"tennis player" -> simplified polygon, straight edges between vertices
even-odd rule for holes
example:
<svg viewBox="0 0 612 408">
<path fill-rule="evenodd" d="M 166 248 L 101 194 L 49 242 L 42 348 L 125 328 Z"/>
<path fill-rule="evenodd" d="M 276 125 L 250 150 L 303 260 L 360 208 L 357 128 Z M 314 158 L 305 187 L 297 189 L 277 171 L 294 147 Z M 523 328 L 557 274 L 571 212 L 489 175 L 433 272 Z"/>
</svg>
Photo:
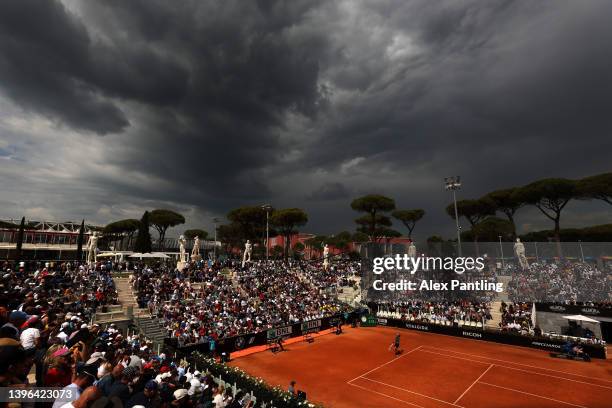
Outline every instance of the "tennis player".
<svg viewBox="0 0 612 408">
<path fill-rule="evenodd" d="M 402 351 L 400 347 L 400 334 L 401 333 L 397 332 L 394 341 L 390 344 L 389 348 L 389 350 L 390 352 L 393 348 L 394 350 L 395 355 L 398 355 L 402 353 Z"/>
</svg>

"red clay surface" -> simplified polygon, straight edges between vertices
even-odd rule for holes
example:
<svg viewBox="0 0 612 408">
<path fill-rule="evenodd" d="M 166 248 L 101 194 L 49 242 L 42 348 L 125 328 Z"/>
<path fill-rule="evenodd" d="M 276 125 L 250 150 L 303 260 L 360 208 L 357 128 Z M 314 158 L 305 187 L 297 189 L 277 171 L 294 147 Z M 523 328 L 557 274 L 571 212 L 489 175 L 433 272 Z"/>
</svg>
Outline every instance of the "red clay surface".
<svg viewBox="0 0 612 408">
<path fill-rule="evenodd" d="M 397 358 L 387 349 L 398 329 L 382 327 L 370 328 L 346 328 L 344 334 L 337 336 L 332 334 L 316 338 L 314 343 L 297 342 L 286 346 L 287 351 L 275 354 L 265 351 L 238 358 L 231 363 L 244 369 L 252 375 L 264 378 L 269 384 L 287 387 L 290 380 L 297 380 L 297 388 L 306 392 L 309 400 L 321 403 L 327 407 L 409 407 L 426 408 L 451 407 L 480 408 L 500 407 L 543 408 L 561 407 L 612 408 L 612 361 L 595 359 L 590 363 L 550 358 L 549 352 L 481 341 L 400 329 L 404 353 Z"/>
</svg>

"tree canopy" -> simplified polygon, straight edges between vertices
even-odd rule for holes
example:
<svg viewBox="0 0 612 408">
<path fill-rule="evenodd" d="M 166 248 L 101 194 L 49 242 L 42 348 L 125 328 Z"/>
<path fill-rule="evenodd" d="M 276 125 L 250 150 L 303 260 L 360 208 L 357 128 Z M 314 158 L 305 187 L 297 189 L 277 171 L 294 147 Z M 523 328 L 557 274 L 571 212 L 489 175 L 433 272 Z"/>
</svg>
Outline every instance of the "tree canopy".
<svg viewBox="0 0 612 408">
<path fill-rule="evenodd" d="M 536 181 L 521 188 L 517 193 L 519 199 L 527 203 L 535 206 L 548 218 L 554 222 L 555 239 L 559 241 L 560 220 L 562 211 L 570 200 L 576 197 L 578 193 L 577 182 L 568 179 L 556 178 L 549 178 Z"/>
<path fill-rule="evenodd" d="M 401 233 L 391 228 L 380 228 L 377 234 L 380 238 L 384 238 L 388 241 L 392 238 L 400 237 Z"/>
<path fill-rule="evenodd" d="M 275 245 L 271 250 L 271 253 L 272 257 L 277 258 L 279 258 L 283 256 L 285 251 L 284 251 L 283 247 L 279 245 Z"/>
<path fill-rule="evenodd" d="M 225 224 L 217 226 L 217 239 L 225 244 L 226 250 L 228 253 L 231 248 L 239 248 L 243 242 L 241 238 L 239 226 L 233 222 L 229 224 Z"/>
<path fill-rule="evenodd" d="M 582 228 L 560 229 L 559 233 L 561 242 L 573 242 L 577 241 L 592 242 L 608 242 L 612 241 L 612 224 L 605 224 Z M 534 231 L 521 235 L 521 240 L 527 242 L 546 242 L 550 237 L 554 237 L 554 230 L 543 230 L 541 231 Z"/>
<path fill-rule="evenodd" d="M 457 201 L 457 213 L 459 217 L 463 217 L 467 219 L 472 229 L 471 236 L 476 245 L 478 240 L 478 236 L 473 228 L 487 217 L 495 214 L 495 205 L 493 201 L 488 198 L 483 198 L 475 200 L 463 200 Z M 446 207 L 446 211 L 454 220 L 455 216 L 455 212 L 454 203 L 451 203 Z M 475 249 L 478 251 L 478 244 Z"/>
<path fill-rule="evenodd" d="M 314 249 L 319 250 L 324 246 L 328 239 L 328 237 L 324 235 L 317 235 L 313 237 L 306 240 L 305 243 L 308 246 Z"/>
<path fill-rule="evenodd" d="M 329 237 L 326 242 L 331 245 L 341 250 L 345 250 L 348 249 L 349 245 L 352 241 L 352 234 L 348 231 L 343 231 L 333 235 Z"/>
<path fill-rule="evenodd" d="M 205 240 L 208 236 L 208 232 L 202 229 L 187 229 L 189 230 L 185 230 L 183 235 L 188 239 L 195 239 L 195 237 L 197 237 L 202 240 Z"/>
<path fill-rule="evenodd" d="M 409 230 L 408 237 L 412 240 L 412 233 L 417 222 L 424 217 L 425 213 L 424 209 L 413 209 L 409 210 L 396 210 L 392 212 L 392 216 L 402 222 L 404 226 Z"/>
<path fill-rule="evenodd" d="M 395 209 L 395 201 L 391 198 L 381 195 L 371 194 L 353 200 L 350 207 L 356 211 L 365 213 L 367 214 L 354 220 L 358 225 L 357 231 L 367 234 L 372 241 L 376 241 L 381 237 L 385 227 L 390 227 L 392 224 L 388 216 L 380 213 L 386 213 Z"/>
<path fill-rule="evenodd" d="M 498 190 L 489 193 L 483 198 L 491 200 L 494 204 L 496 211 L 499 211 L 505 214 L 512 226 L 512 232 L 515 237 L 516 235 L 516 225 L 514 220 L 514 216 L 517 211 L 526 204 L 521 198 L 519 194 L 520 189 L 516 187 Z"/>
<path fill-rule="evenodd" d="M 140 225 L 140 221 L 136 219 L 124 219 L 107 224 L 103 229 L 103 234 L 128 234 L 137 231 Z"/>
<path fill-rule="evenodd" d="M 272 223 L 285 238 L 285 257 L 287 257 L 290 246 L 290 236 L 297 232 L 296 227 L 305 225 L 308 221 L 308 217 L 304 210 L 297 208 L 288 208 L 286 209 L 281 209 L 273 212 L 270 220 Z"/>
<path fill-rule="evenodd" d="M 128 237 L 128 248 L 135 233 L 138 229 L 140 225 L 140 221 L 136 219 L 124 219 L 107 224 L 102 230 L 103 236 L 99 245 L 108 246 L 113 241 L 120 241 L 120 247 L 122 247 L 124 238 Z"/>
<path fill-rule="evenodd" d="M 473 240 L 475 236 L 482 241 L 486 241 L 493 242 L 498 240 L 501 235 L 503 241 L 509 241 L 513 238 L 514 230 L 512 223 L 508 220 L 492 216 L 490 216 L 481 221 L 477 224 L 469 231 L 462 233 L 462 237 L 467 240 Z"/>
<path fill-rule="evenodd" d="M 602 173 L 602 174 L 591 176 L 578 181 L 577 186 L 577 192 L 578 198 L 585 199 L 597 199 L 602 200 L 611 205 L 612 205 L 612 173 Z"/>
<path fill-rule="evenodd" d="M 164 245 L 164 240 L 167 229 L 185 223 L 185 219 L 184 216 L 174 211 L 166 209 L 154 209 L 150 214 L 149 222 L 159 233 L 160 248 L 163 249 Z"/>
<path fill-rule="evenodd" d="M 472 227 L 488 216 L 495 214 L 495 204 L 489 199 L 483 198 L 485 199 L 471 200 L 463 200 L 457 201 L 457 212 L 459 217 L 465 217 Z M 450 203 L 446 208 L 446 211 L 454 220 L 455 216 L 454 203 Z"/>
<path fill-rule="evenodd" d="M 367 234 L 366 234 L 362 232 L 358 231 L 352 235 L 352 241 L 355 242 L 367 242 L 369 238 Z"/>
<path fill-rule="evenodd" d="M 262 240 L 265 234 L 266 222 L 266 211 L 260 206 L 244 206 L 231 210 L 227 215 L 227 219 L 235 224 L 235 229 L 242 241 L 250 240 L 254 242 Z"/>
<path fill-rule="evenodd" d="M 292 249 L 295 254 L 297 254 L 302 255 L 305 249 L 305 245 L 300 242 L 296 242 Z"/>
</svg>

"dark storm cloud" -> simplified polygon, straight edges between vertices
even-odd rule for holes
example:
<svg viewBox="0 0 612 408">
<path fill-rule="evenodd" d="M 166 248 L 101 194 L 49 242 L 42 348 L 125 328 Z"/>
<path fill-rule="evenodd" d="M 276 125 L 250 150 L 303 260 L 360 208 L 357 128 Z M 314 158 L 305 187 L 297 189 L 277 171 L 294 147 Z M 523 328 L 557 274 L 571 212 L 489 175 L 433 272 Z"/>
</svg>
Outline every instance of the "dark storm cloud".
<svg viewBox="0 0 612 408">
<path fill-rule="evenodd" d="M 352 228 L 351 197 L 371 192 L 391 194 L 402 208 L 423 207 L 428 213 L 421 228 L 429 233 L 445 233 L 453 226 L 442 210 L 450 198 L 441 185 L 444 176 L 461 174 L 465 181 L 461 197 L 477 197 L 491 189 L 523 184 L 544 176 L 578 177 L 610 170 L 612 116 L 607 112 L 612 100 L 612 27 L 607 21 L 612 12 L 611 2 L 419 1 L 144 1 L 21 1 L 0 1 L 0 94 L 27 112 L 44 115 L 62 128 L 81 134 L 81 139 L 70 138 L 70 148 L 86 149 L 91 167 L 83 166 L 77 174 L 85 197 L 92 185 L 112 194 L 95 194 L 96 205 L 115 196 L 130 202 L 180 203 L 196 213 L 225 213 L 234 206 L 270 202 L 277 207 L 304 205 L 311 215 L 309 229 L 319 233 Z M 525 210 L 521 224 L 532 225 L 539 215 Z M 38 163 L 23 163 L 34 171 Z M 0 144 L 0 151 L 8 151 L 8 144 Z M 65 140 L 54 132 L 58 145 Z M 28 191 L 28 202 L 37 202 Z"/>
<path fill-rule="evenodd" d="M 359 95 L 342 109 L 327 130 L 328 137 L 322 138 L 323 145 L 314 146 L 311 156 L 317 165 L 333 162 L 339 153 L 348 156 L 369 156 L 382 153 L 400 165 L 399 156 L 410 155 L 407 161 L 429 161 L 437 155 L 451 155 L 458 161 L 471 154 L 487 160 L 480 152 L 490 148 L 502 147 L 511 151 L 513 158 L 520 159 L 519 146 L 528 142 L 540 147 L 545 139 L 552 150 L 561 145 L 566 149 L 580 138 L 583 146 L 603 141 L 601 134 L 612 131 L 612 119 L 605 109 L 612 100 L 612 54 L 600 52 L 612 48 L 612 28 L 605 23 L 607 12 L 612 10 L 611 3 L 602 3 L 583 9 L 566 2 L 562 8 L 529 3 L 487 2 L 443 2 L 439 8 L 428 4 L 415 15 L 415 7 L 400 12 L 393 7 L 380 11 L 386 21 L 391 20 L 407 35 L 416 38 L 415 47 L 419 49 L 413 57 L 397 64 L 403 68 L 387 83 L 381 79 L 390 68 L 384 59 L 369 68 L 379 73 L 366 83 L 352 86 L 372 90 L 365 97 Z"/>
<path fill-rule="evenodd" d="M 224 211 L 231 205 L 260 200 L 271 193 L 261 177 L 261 168 L 276 161 L 279 149 L 278 129 L 283 127 L 283 116 L 286 111 L 293 111 L 312 118 L 321 100 L 318 83 L 319 67 L 317 56 L 325 46 L 325 36 L 314 31 L 293 32 L 292 28 L 316 2 L 191 2 L 173 3 L 171 8 L 167 2 L 116 2 L 87 5 L 84 14 L 92 18 L 92 23 L 111 36 L 113 44 L 121 44 L 121 38 L 126 32 L 137 48 L 149 47 L 159 54 L 171 54 L 186 69 L 189 85 L 178 102 L 170 107 L 154 107 L 144 114 L 148 129 L 123 141 L 118 150 L 134 154 L 114 154 L 108 159 L 131 171 L 142 171 L 173 180 L 179 190 L 187 191 L 184 198 L 199 204 L 203 202 Z M 146 160 L 133 160 L 144 145 L 148 145 Z M 177 197 L 169 192 L 157 192 L 168 197 Z M 98 15 L 104 16 L 104 20 L 95 20 Z"/>
<path fill-rule="evenodd" d="M 167 105 L 177 103 L 184 94 L 188 78 L 187 73 L 169 57 L 159 57 L 149 50 L 132 47 L 129 42 L 118 47 L 91 38 L 84 23 L 68 12 L 63 5 L 55 1 L 43 2 L 26 0 L 1 2 L 0 7 L 0 74 L 3 79 L 1 86 L 9 96 L 26 109 L 36 111 L 60 121 L 73 128 L 87 130 L 102 134 L 123 131 L 129 124 L 126 115 L 112 98 L 116 97 L 141 101 L 153 105 Z"/>
<path fill-rule="evenodd" d="M 373 178 L 362 181 L 362 189 L 372 185 L 397 199 L 401 206 L 421 206 L 431 210 L 425 222 L 438 229 L 446 220 L 441 209 L 449 197 L 441 193 L 442 177 L 461 173 L 465 181 L 461 197 L 477 197 L 491 189 L 524 184 L 538 178 L 559 176 L 575 178 L 608 170 L 612 139 L 603 136 L 612 132 L 612 117 L 605 111 L 612 101 L 612 54 L 602 51 L 612 48 L 612 29 L 604 16 L 612 12 L 611 3 L 581 3 L 476 2 L 418 3 L 410 2 L 410 6 L 393 5 L 376 9 L 375 15 L 397 27 L 396 31 L 414 39 L 414 53 L 390 69 L 389 61 L 381 57 L 378 65 L 369 59 L 362 64 L 378 74 L 364 77 L 362 83 L 351 83 L 352 89 L 366 89 L 370 92 L 356 92 L 350 102 L 336 106 L 336 116 L 318 130 L 325 135 L 307 154 L 311 167 L 333 170 L 342 158 L 363 157 Z M 337 75 L 341 77 L 345 69 L 338 69 Z M 427 178 L 428 184 L 418 182 Z M 599 222 L 610 220 L 609 215 Z"/>
<path fill-rule="evenodd" d="M 330 201 L 342 199 L 348 199 L 350 196 L 350 191 L 342 183 L 336 182 L 328 182 L 313 191 L 308 197 L 309 200 L 316 201 Z"/>
</svg>

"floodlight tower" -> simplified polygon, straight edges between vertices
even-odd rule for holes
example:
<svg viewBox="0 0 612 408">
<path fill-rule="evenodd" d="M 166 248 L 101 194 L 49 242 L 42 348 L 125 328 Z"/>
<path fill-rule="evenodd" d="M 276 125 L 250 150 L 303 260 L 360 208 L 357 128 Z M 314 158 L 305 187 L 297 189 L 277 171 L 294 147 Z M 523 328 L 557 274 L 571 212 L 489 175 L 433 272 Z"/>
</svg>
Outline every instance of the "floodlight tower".
<svg viewBox="0 0 612 408">
<path fill-rule="evenodd" d="M 458 254 L 460 258 L 462 255 L 461 245 L 460 230 L 461 228 L 459 224 L 459 220 L 457 207 L 456 192 L 458 190 L 461 188 L 460 176 L 455 176 L 451 177 L 444 178 L 445 184 L 445 189 L 448 191 L 452 191 L 453 197 L 455 216 L 457 236 L 458 248 Z"/>
<path fill-rule="evenodd" d="M 260 207 L 266 212 L 266 243 L 265 241 L 266 249 L 266 260 L 268 260 L 269 256 L 269 216 L 271 209 L 272 211 L 272 206 L 269 204 L 265 204 Z"/>
</svg>

